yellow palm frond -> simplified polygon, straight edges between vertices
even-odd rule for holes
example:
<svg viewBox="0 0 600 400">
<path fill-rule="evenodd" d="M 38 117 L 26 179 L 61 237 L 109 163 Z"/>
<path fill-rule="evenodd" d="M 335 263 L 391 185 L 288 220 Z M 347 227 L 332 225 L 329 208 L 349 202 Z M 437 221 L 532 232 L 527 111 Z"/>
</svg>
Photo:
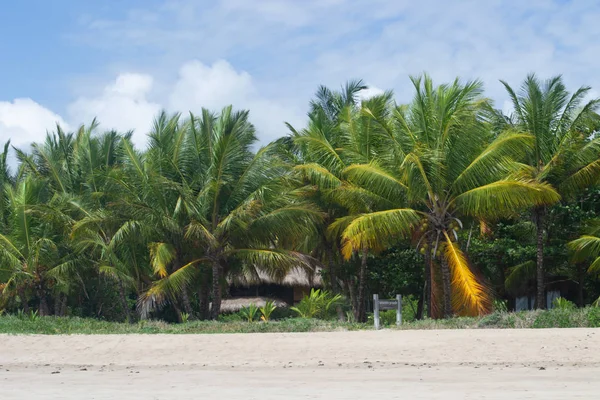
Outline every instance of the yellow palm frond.
<svg viewBox="0 0 600 400">
<path fill-rule="evenodd" d="M 464 255 L 456 243 L 452 241 L 446 232 L 444 232 L 446 240 L 445 253 L 445 257 L 450 267 L 452 278 L 452 296 L 453 308 L 459 315 L 472 316 L 483 315 L 492 311 L 492 303 L 488 288 L 483 285 L 473 273 L 470 268 Z"/>
<path fill-rule="evenodd" d="M 168 274 L 167 269 L 168 265 L 173 261 L 176 255 L 175 250 L 173 246 L 167 243 L 156 242 L 149 245 L 150 251 L 150 256 L 151 264 L 155 274 L 161 278 L 165 278 Z"/>
</svg>

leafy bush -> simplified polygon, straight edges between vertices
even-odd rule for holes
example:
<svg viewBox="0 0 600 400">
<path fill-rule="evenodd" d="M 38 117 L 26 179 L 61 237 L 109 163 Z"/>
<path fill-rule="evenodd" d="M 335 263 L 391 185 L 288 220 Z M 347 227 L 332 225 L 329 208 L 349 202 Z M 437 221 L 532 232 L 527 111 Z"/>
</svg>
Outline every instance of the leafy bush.
<svg viewBox="0 0 600 400">
<path fill-rule="evenodd" d="M 495 299 L 493 303 L 493 305 L 494 311 L 499 312 L 506 312 L 508 311 L 508 307 L 507 302 L 506 300 Z"/>
<path fill-rule="evenodd" d="M 578 327 L 583 325 L 578 320 L 577 315 L 578 313 L 576 309 L 560 308 L 556 308 L 546 311 L 540 312 L 533 324 L 533 328 L 559 328 Z"/>
<path fill-rule="evenodd" d="M 23 310 L 19 309 L 17 313 L 17 317 L 21 320 L 25 320 L 27 319 L 32 322 L 34 322 L 38 320 L 39 316 L 39 314 L 37 310 L 33 311 L 28 312 L 30 313 L 25 313 Z"/>
<path fill-rule="evenodd" d="M 574 310 L 577 306 L 572 302 L 562 297 L 557 297 L 559 298 L 554 299 L 553 304 L 554 308 L 558 309 L 567 310 Z"/>
<path fill-rule="evenodd" d="M 190 315 L 188 313 L 182 312 L 181 315 L 181 319 L 182 323 L 187 323 L 189 320 Z"/>
<path fill-rule="evenodd" d="M 260 307 L 261 319 L 262 320 L 266 322 L 268 322 L 269 321 L 272 314 L 275 310 L 277 308 L 274 303 L 275 302 L 268 300 L 263 307 Z"/>
<path fill-rule="evenodd" d="M 600 327 L 600 307 L 590 307 L 588 310 L 587 317 L 588 327 Z"/>
<path fill-rule="evenodd" d="M 292 310 L 288 307 L 277 307 L 273 312 L 270 318 L 272 320 L 281 320 L 285 319 L 294 318 L 297 316 L 297 313 Z"/>
<path fill-rule="evenodd" d="M 217 321 L 225 323 L 232 322 L 239 322 L 244 320 L 243 316 L 238 312 L 234 312 L 236 313 L 230 313 L 220 314 Z"/>
<path fill-rule="evenodd" d="M 243 307 L 240 311 L 240 315 L 248 322 L 253 322 L 257 316 L 259 309 L 255 304 L 251 304 L 247 307 Z"/>
<path fill-rule="evenodd" d="M 329 292 L 318 289 L 311 289 L 310 294 L 305 296 L 296 307 L 290 307 L 290 309 L 297 313 L 301 318 L 313 318 L 326 319 L 331 317 L 335 306 L 340 305 L 342 301 L 342 297 L 339 295 L 333 295 Z"/>
</svg>

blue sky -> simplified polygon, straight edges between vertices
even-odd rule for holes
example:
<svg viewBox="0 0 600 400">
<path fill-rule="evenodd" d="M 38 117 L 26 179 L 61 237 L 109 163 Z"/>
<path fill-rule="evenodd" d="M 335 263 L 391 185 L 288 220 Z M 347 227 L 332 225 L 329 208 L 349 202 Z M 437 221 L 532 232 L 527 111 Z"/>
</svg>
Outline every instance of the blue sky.
<svg viewBox="0 0 600 400">
<path fill-rule="evenodd" d="M 360 0 L 121 0 L 87 1 L 65 0 L 23 0 L 3 3 L 0 22 L 0 143 L 9 139 L 20 147 L 43 137 L 56 121 L 73 129 L 97 116 L 105 129 L 135 130 L 134 141 L 142 147 L 153 116 L 161 109 L 186 112 L 206 107 L 216 109 L 231 103 L 240 108 L 249 108 L 263 144 L 286 133 L 283 121 L 302 126 L 308 102 L 318 83 L 336 87 L 353 78 L 362 78 L 372 87 L 371 94 L 383 89 L 393 89 L 399 102 L 408 101 L 412 94 L 408 75 L 428 71 L 438 83 L 460 76 L 466 79 L 480 78 L 499 108 L 506 108 L 506 96 L 498 81 L 503 78 L 516 87 L 528 72 L 534 71 L 545 78 L 562 72 L 571 91 L 582 85 L 591 85 L 599 94 L 600 6 L 596 1 L 511 0 L 461 1 L 423 0 L 418 1 Z"/>
</svg>

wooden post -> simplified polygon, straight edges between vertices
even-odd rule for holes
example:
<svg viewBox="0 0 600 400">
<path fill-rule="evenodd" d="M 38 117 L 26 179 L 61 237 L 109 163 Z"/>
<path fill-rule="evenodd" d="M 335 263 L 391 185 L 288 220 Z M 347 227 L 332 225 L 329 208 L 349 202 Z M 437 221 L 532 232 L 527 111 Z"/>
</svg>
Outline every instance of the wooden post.
<svg viewBox="0 0 600 400">
<path fill-rule="evenodd" d="M 400 294 L 397 294 L 396 297 L 397 302 L 396 321 L 396 325 L 401 325 L 402 323 L 402 298 Z"/>
<path fill-rule="evenodd" d="M 374 322 L 375 330 L 379 330 L 380 328 L 379 307 L 379 299 L 378 294 L 374 294 L 373 297 L 374 320 Z"/>
</svg>

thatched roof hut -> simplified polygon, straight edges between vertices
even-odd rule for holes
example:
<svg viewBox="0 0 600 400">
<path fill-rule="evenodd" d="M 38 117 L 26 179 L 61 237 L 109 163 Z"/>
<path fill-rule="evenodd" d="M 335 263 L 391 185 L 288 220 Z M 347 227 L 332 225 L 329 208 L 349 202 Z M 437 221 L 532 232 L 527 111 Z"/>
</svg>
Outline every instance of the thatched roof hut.
<svg viewBox="0 0 600 400">
<path fill-rule="evenodd" d="M 231 302 L 240 298 L 240 303 L 231 303 L 238 307 L 246 306 L 254 302 L 246 299 L 257 299 L 261 298 L 276 299 L 285 304 L 291 305 L 296 303 L 309 292 L 311 288 L 315 288 L 322 287 L 321 268 L 311 269 L 297 267 L 291 270 L 286 274 L 282 276 L 274 276 L 262 270 L 253 269 L 243 274 L 238 274 L 228 277 L 228 281 L 230 286 L 229 290 L 231 297 Z"/>
<path fill-rule="evenodd" d="M 259 307 L 263 307 L 267 301 L 273 301 L 277 307 L 286 307 L 290 306 L 286 302 L 279 300 L 266 297 L 235 297 L 237 298 L 226 299 L 222 301 L 221 306 L 221 310 L 226 313 L 232 313 L 240 311 L 243 307 L 247 307 L 253 304 Z"/>
<path fill-rule="evenodd" d="M 322 287 L 321 270 L 322 269 L 310 270 L 298 267 L 293 269 L 281 278 L 275 277 L 262 270 L 251 271 L 253 273 L 239 274 L 229 278 L 228 281 L 230 285 L 249 287 L 249 286 L 270 285 L 279 285 L 293 287 L 306 287 L 304 288 L 318 287 Z"/>
</svg>

